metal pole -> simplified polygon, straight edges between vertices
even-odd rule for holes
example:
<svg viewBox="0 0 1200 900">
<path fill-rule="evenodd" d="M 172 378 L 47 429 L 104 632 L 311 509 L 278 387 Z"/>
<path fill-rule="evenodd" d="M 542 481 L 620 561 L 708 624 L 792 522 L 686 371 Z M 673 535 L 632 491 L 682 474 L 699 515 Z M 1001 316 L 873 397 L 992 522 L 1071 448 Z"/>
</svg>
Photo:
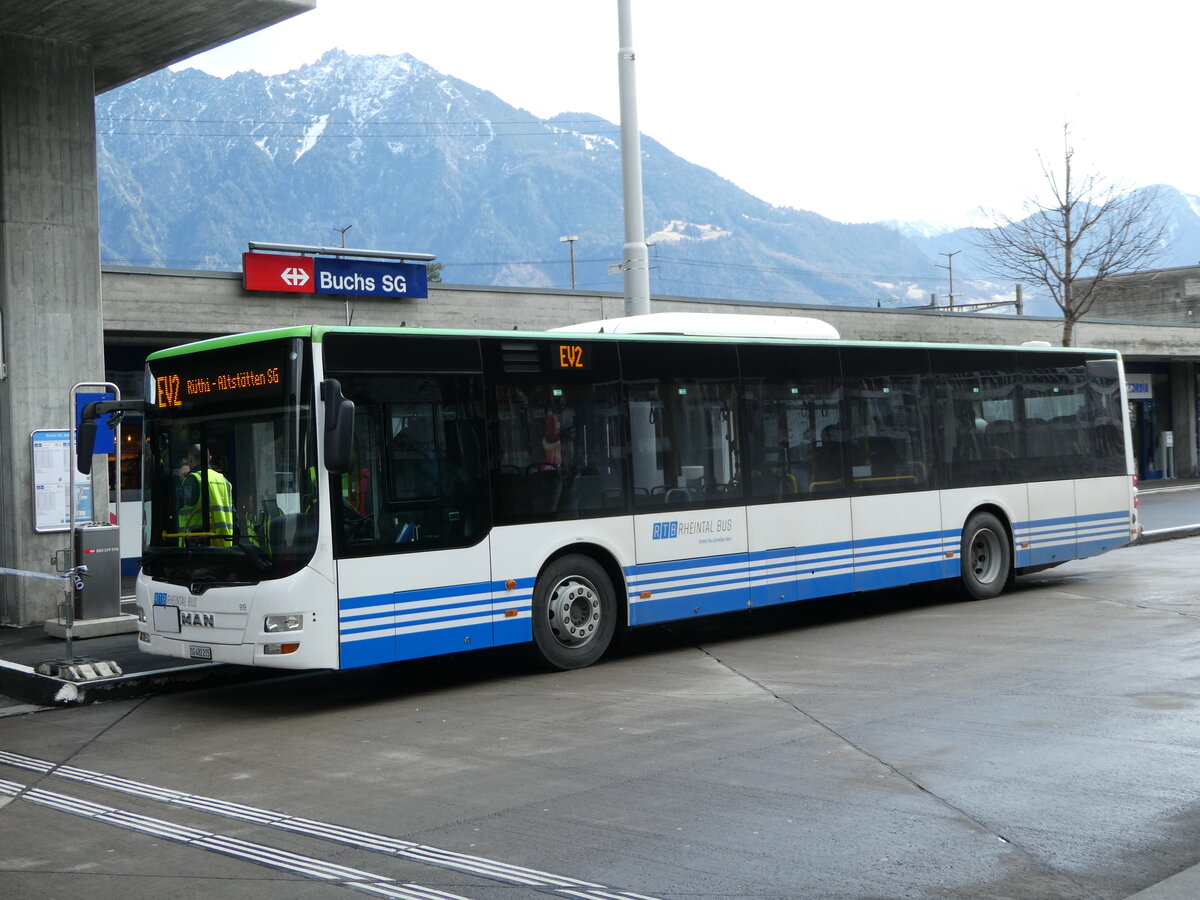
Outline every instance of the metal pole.
<svg viewBox="0 0 1200 900">
<path fill-rule="evenodd" d="M 567 235 L 559 238 L 560 242 L 568 243 L 570 255 L 571 289 L 575 291 L 576 284 L 574 246 L 574 242 L 579 239 L 579 235 Z"/>
<path fill-rule="evenodd" d="M 103 392 L 112 392 L 116 402 L 121 399 L 120 389 L 112 382 L 83 382 L 74 384 L 69 393 L 69 411 L 68 516 L 67 581 L 65 605 L 65 638 L 67 659 L 74 659 L 73 650 L 74 604 L 73 586 L 79 577 L 80 561 L 75 557 L 76 527 L 76 443 L 77 439 L 76 420 L 76 398 L 81 388 L 101 388 Z M 118 420 L 115 434 L 116 482 L 116 520 L 119 527 L 121 445 L 120 447 L 120 421 Z M 95 489 L 95 467 L 93 466 L 89 476 L 92 506 L 92 517 L 95 522 L 97 507 L 97 493 Z"/>
<path fill-rule="evenodd" d="M 623 181 L 625 243 L 623 249 L 624 294 L 627 315 L 644 315 L 650 312 L 648 251 L 644 235 L 644 219 L 639 127 L 637 117 L 635 67 L 635 54 L 633 49 L 630 0 L 618 0 L 619 40 L 618 65 L 619 69 L 621 150 Z"/>
<path fill-rule="evenodd" d="M 949 304 L 949 308 L 953 309 L 955 304 L 954 301 L 953 280 L 952 265 L 952 257 L 962 251 L 955 251 L 948 253 L 942 252 L 938 254 L 947 257 L 949 263 L 945 266 L 937 265 L 948 270 L 949 280 L 949 292 L 948 296 Z"/>
</svg>

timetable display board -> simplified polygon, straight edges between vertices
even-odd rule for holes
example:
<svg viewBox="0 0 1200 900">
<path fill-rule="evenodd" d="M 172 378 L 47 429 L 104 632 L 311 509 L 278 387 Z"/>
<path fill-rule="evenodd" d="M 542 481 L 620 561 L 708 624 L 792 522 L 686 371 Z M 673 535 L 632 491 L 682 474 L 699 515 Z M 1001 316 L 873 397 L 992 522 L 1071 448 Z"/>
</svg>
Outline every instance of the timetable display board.
<svg viewBox="0 0 1200 900">
<path fill-rule="evenodd" d="M 91 522 L 93 517 L 91 481 L 89 477 L 75 470 L 71 454 L 70 433 L 67 429 L 39 429 L 32 432 L 31 438 L 32 482 L 34 518 L 34 531 L 38 533 L 69 531 L 70 499 L 69 489 L 75 490 L 75 520 L 77 525 Z"/>
</svg>

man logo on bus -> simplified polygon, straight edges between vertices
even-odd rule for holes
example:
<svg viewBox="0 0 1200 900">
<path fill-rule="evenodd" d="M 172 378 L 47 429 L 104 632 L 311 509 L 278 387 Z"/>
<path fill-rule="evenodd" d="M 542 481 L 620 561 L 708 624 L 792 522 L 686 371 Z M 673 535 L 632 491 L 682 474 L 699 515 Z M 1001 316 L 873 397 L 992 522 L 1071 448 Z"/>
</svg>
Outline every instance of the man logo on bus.
<svg viewBox="0 0 1200 900">
<path fill-rule="evenodd" d="M 653 527 L 652 540 L 669 539 L 678 537 L 679 521 L 653 522 Z"/>
</svg>

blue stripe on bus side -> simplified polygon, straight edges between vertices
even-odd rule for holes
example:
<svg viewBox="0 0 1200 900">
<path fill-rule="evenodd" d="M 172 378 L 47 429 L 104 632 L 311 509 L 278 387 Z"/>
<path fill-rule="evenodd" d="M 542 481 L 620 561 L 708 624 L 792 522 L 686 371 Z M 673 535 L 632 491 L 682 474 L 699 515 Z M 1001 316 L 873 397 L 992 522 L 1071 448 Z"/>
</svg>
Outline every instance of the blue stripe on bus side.
<svg viewBox="0 0 1200 900">
<path fill-rule="evenodd" d="M 501 644 L 522 642 L 531 639 L 530 618 L 533 578 L 519 580 L 510 592 L 504 582 L 489 582 L 438 587 L 411 591 L 343 598 L 339 602 L 339 624 L 342 668 L 348 668 L 449 653 Z"/>
<path fill-rule="evenodd" d="M 938 580 L 944 576 L 940 553 L 938 559 L 907 563 L 901 565 L 865 571 L 855 571 L 854 586 L 856 590 L 869 590 L 906 585 L 918 582 Z"/>
<path fill-rule="evenodd" d="M 1017 544 L 1016 563 L 1018 567 L 1062 562 L 1071 559 L 1094 555 L 1129 543 L 1131 516 L 1127 510 L 1109 512 L 1085 514 L 1077 517 L 1057 517 L 1014 523 Z M 1026 542 L 1031 546 L 1021 547 Z"/>
<path fill-rule="evenodd" d="M 628 566 L 624 570 L 628 584 L 630 626 L 737 610 L 750 605 L 766 605 L 956 576 L 959 570 L 958 547 L 963 536 L 960 529 L 910 534 Z M 535 577 L 523 577 L 510 590 L 506 582 L 494 581 L 340 599 L 339 621 L 343 668 L 347 668 L 532 640 L 531 611 Z M 1123 510 L 1072 517 L 1057 517 L 1012 523 L 1017 542 L 1015 564 L 1019 567 L 1097 554 L 1129 543 L 1130 514 Z"/>
<path fill-rule="evenodd" d="M 778 562 L 788 551 L 776 550 L 769 561 L 763 561 L 764 554 L 739 554 L 636 566 L 628 571 L 631 597 L 630 622 L 634 625 L 737 610 L 752 604 L 770 604 L 862 589 L 869 589 L 943 577 L 943 532 L 922 532 L 905 535 L 793 548 L 795 578 L 792 584 L 776 584 L 781 572 Z"/>
<path fill-rule="evenodd" d="M 501 646 L 528 642 L 532 640 L 531 613 L 533 591 L 536 579 L 532 577 L 514 579 L 514 586 L 512 590 L 507 589 L 507 582 L 492 582 L 493 600 L 493 646 Z"/>
<path fill-rule="evenodd" d="M 649 564 L 627 568 L 630 590 L 630 622 L 634 625 L 735 610 L 746 606 L 785 602 L 859 590 L 869 590 L 958 576 L 961 528 L 758 552 Z M 1128 543 L 1129 512 L 1121 511 L 1032 520 L 1012 525 L 1018 541 L 1033 542 L 1033 548 L 1017 548 L 1015 563 L 1018 567 L 1102 552 Z M 794 557 L 795 578 L 790 584 L 784 579 L 789 553 Z"/>
</svg>

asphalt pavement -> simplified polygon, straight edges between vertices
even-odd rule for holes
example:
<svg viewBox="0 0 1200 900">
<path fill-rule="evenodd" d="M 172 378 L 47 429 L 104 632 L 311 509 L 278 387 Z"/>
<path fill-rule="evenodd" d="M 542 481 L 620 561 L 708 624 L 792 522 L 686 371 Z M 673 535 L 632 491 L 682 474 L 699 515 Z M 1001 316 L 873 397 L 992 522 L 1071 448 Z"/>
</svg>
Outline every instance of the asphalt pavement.
<svg viewBox="0 0 1200 900">
<path fill-rule="evenodd" d="M 90 703 L 186 689 L 204 685 L 271 678 L 293 673 L 277 673 L 152 656 L 138 651 L 136 634 L 130 633 L 73 641 L 74 659 L 105 662 L 116 667 L 121 674 L 80 681 L 74 681 L 39 672 L 39 666 L 65 659 L 65 644 L 61 639 L 51 638 L 41 625 L 24 628 L 0 629 L 0 718 L 33 713 L 43 708 Z M 1143 543 L 1200 535 L 1200 479 L 1143 484 L 1140 490 L 1140 518 L 1144 528 Z M 1138 900 L 1180 900 L 1200 897 L 1200 864 L 1133 895 Z"/>
</svg>

